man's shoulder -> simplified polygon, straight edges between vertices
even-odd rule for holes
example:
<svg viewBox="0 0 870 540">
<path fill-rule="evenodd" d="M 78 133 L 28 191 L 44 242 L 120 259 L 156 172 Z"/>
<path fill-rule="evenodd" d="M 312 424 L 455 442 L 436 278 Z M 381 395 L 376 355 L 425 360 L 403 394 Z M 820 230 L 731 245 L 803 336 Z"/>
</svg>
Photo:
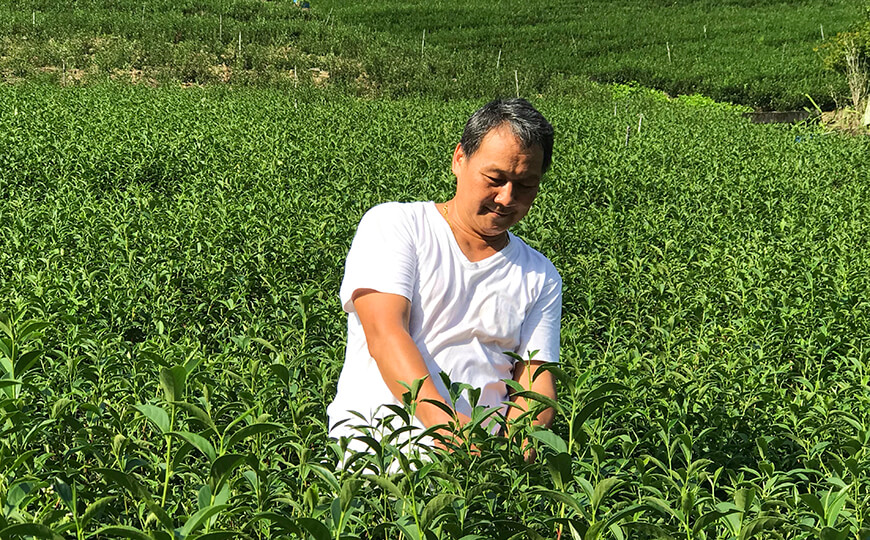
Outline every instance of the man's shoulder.
<svg viewBox="0 0 870 540">
<path fill-rule="evenodd" d="M 544 274 L 548 280 L 555 280 L 561 282 L 561 276 L 553 263 L 542 253 L 536 249 L 530 246 L 522 239 L 515 235 L 511 234 L 511 242 L 516 242 L 516 248 L 518 255 L 518 259 L 523 261 L 529 268 L 528 269 L 537 273 Z"/>
<path fill-rule="evenodd" d="M 425 214 L 427 202 L 386 202 L 377 205 L 369 209 L 364 215 L 363 220 L 376 221 L 383 221 L 397 223 L 410 220 L 420 219 Z"/>
</svg>

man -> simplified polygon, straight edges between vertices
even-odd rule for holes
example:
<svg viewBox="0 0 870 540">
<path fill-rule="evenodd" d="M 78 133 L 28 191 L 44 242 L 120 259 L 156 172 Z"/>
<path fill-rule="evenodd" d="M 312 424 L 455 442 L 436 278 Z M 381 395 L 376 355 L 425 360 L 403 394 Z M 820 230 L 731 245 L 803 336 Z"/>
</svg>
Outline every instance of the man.
<svg viewBox="0 0 870 540">
<path fill-rule="evenodd" d="M 525 388 L 555 399 L 554 379 L 548 371 L 533 375 L 544 362 L 558 362 L 561 307 L 561 278 L 552 263 L 507 230 L 528 213 L 551 161 L 554 128 L 524 99 L 495 100 L 473 113 L 454 152 L 451 166 L 457 182 L 454 197 L 447 202 L 386 203 L 369 210 L 361 221 L 348 255 L 340 296 L 349 321 L 346 357 L 335 399 L 328 408 L 331 437 L 360 435 L 354 425 L 373 424 L 395 413 L 384 405 L 400 405 L 408 383 L 424 378 L 414 406 L 414 425 L 421 429 L 449 423 L 455 418 L 462 424 L 469 422 L 473 407 L 465 394 L 454 404 L 439 374 L 443 371 L 453 380 L 481 389 L 478 405 L 497 408 L 509 419 L 519 416 L 529 404 L 509 395 L 505 379 L 514 379 Z M 548 408 L 533 421 L 548 426 L 555 413 Z M 367 444 L 353 440 L 349 448 L 364 451 Z M 506 351 L 520 356 L 527 361 L 514 360 Z M 511 398 L 519 407 L 504 405 Z"/>
</svg>

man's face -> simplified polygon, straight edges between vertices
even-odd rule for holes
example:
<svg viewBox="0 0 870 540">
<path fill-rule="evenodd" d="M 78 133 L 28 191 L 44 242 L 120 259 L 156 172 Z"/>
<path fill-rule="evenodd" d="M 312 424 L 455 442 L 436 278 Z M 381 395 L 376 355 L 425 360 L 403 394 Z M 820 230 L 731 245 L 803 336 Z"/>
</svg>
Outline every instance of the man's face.
<svg viewBox="0 0 870 540">
<path fill-rule="evenodd" d="M 465 155 L 461 145 L 457 145 L 453 155 L 452 170 L 457 179 L 456 197 L 450 211 L 475 233 L 483 237 L 494 237 L 502 234 L 524 217 L 530 208 L 538 192 L 543 172 L 543 150 L 540 146 L 524 149 L 507 124 L 487 132 L 476 152 L 470 156 Z"/>
</svg>

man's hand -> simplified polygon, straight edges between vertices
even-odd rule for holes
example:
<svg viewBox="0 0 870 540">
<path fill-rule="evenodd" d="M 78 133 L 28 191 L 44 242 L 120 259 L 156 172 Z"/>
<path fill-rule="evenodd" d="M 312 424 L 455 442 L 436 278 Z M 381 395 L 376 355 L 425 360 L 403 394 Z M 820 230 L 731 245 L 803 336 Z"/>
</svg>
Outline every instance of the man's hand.
<svg viewBox="0 0 870 540">
<path fill-rule="evenodd" d="M 351 297 L 365 334 L 369 352 L 374 359 L 385 382 L 392 394 L 400 401 L 407 390 L 400 382 L 410 383 L 419 379 L 425 379 L 416 398 L 415 416 L 428 428 L 434 425 L 448 424 L 456 419 L 462 426 L 470 421 L 470 417 L 454 412 L 455 417 L 430 401 L 441 402 L 451 408 L 437 390 L 420 352 L 409 333 L 410 301 L 401 295 L 383 293 L 370 289 L 357 289 Z M 444 435 L 453 439 L 453 434 L 445 431 Z"/>
</svg>

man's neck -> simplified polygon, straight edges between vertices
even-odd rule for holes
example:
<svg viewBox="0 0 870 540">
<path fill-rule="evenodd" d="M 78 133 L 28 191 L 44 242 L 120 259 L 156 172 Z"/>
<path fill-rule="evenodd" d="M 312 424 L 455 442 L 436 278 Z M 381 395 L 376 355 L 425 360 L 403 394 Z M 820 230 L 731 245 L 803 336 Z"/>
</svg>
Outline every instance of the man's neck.
<svg viewBox="0 0 870 540">
<path fill-rule="evenodd" d="M 460 249 L 470 262 L 477 262 L 485 259 L 504 249 L 509 244 L 509 236 L 506 231 L 496 236 L 482 236 L 475 233 L 453 214 L 450 213 L 452 200 L 438 205 L 439 211 L 449 226 Z"/>
</svg>

